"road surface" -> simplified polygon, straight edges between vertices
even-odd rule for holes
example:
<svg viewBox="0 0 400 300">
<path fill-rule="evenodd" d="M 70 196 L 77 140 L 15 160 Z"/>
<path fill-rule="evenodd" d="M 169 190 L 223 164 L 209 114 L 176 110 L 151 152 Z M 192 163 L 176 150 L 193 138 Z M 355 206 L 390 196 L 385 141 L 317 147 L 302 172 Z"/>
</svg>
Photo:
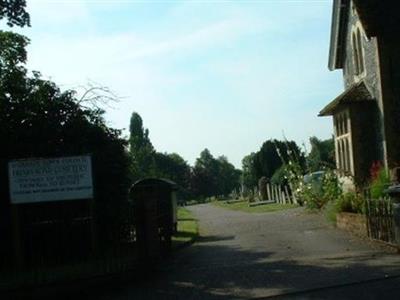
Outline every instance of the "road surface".
<svg viewBox="0 0 400 300">
<path fill-rule="evenodd" d="M 273 213 L 255 214 L 227 210 L 208 204 L 189 207 L 199 220 L 201 236 L 197 242 L 191 246 L 181 250 L 163 266 L 155 278 L 137 283 L 106 287 L 88 291 L 82 290 L 80 296 L 89 299 L 205 299 L 245 299 L 256 298 L 295 299 L 376 299 L 381 296 L 388 298 L 399 298 L 400 286 L 400 256 L 389 252 L 376 244 L 356 238 L 343 231 L 334 228 L 321 215 L 309 213 L 301 208 L 297 208 Z"/>
</svg>

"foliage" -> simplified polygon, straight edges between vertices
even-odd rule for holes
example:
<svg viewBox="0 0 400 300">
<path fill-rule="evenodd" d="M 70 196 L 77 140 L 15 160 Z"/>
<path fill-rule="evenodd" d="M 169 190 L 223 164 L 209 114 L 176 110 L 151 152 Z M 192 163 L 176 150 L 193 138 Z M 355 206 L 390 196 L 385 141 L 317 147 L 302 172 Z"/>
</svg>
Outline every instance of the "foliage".
<svg viewBox="0 0 400 300">
<path fill-rule="evenodd" d="M 322 196 L 325 200 L 325 202 L 329 202 L 338 199 L 338 197 L 342 195 L 342 188 L 337 175 L 336 174 L 333 170 L 327 170 L 324 175 L 323 177 L 322 184 Z"/>
<path fill-rule="evenodd" d="M 304 170 L 305 164 L 305 159 L 303 154 L 300 149 L 294 141 L 290 141 L 268 140 L 262 146 L 260 150 L 256 154 L 254 160 L 254 166 L 257 178 L 264 176 L 271 179 L 274 174 L 285 162 L 289 161 L 289 157 L 295 157 L 300 167 Z"/>
<path fill-rule="evenodd" d="M 288 184 L 287 175 L 287 169 L 285 165 L 282 165 L 278 170 L 277 169 L 271 179 L 271 183 L 277 185 L 286 185 Z"/>
<path fill-rule="evenodd" d="M 352 192 L 348 192 L 341 195 L 336 202 L 336 207 L 338 212 L 343 212 L 360 213 L 364 213 L 364 199 L 362 195 L 358 193 Z"/>
<path fill-rule="evenodd" d="M 304 202 L 309 209 L 320 209 L 324 208 L 327 204 L 331 202 L 335 202 L 342 194 L 342 190 L 337 175 L 331 170 L 327 170 L 324 174 L 322 180 L 320 184 L 320 188 L 315 188 L 315 184 L 313 187 L 313 183 L 304 184 L 304 187 L 301 193 L 301 196 Z"/>
<path fill-rule="evenodd" d="M 290 143 L 288 141 L 285 147 L 285 152 L 282 152 L 282 148 L 276 147 L 276 150 L 281 160 L 284 170 L 280 171 L 285 174 L 284 177 L 287 181 L 291 189 L 292 194 L 297 200 L 300 205 L 303 205 L 304 200 L 303 193 L 307 192 L 306 186 L 305 186 L 303 181 L 304 167 L 304 157 L 297 146 L 297 145 L 292 143 L 292 146 L 294 146 L 294 152 L 291 148 Z"/>
<path fill-rule="evenodd" d="M 363 196 L 359 193 L 353 192 L 348 192 L 343 194 L 342 194 L 335 200 L 329 201 L 325 206 L 325 213 L 329 221 L 336 222 L 336 215 L 341 212 L 345 212 L 363 214 L 365 213 L 365 200 Z"/>
<path fill-rule="evenodd" d="M 171 180 L 175 182 L 179 187 L 179 198 L 187 199 L 189 196 L 189 187 L 190 183 L 191 169 L 187 162 L 179 155 L 175 153 L 170 154 L 166 153 L 154 152 L 153 156 L 154 160 L 154 164 L 150 172 L 151 177 L 163 178 Z"/>
<path fill-rule="evenodd" d="M 286 149 L 287 149 L 284 154 L 277 145 L 277 151 L 283 163 L 284 169 L 285 176 L 291 188 L 292 192 L 300 205 L 306 204 L 309 209 L 320 209 L 330 202 L 336 200 L 341 195 L 342 191 L 337 175 L 331 170 L 325 168 L 322 180 L 318 179 L 318 176 L 310 182 L 305 182 L 304 177 L 304 161 L 297 151 L 293 151 L 290 146 L 289 142 L 287 142 Z"/>
<path fill-rule="evenodd" d="M 243 185 L 246 189 L 247 190 L 251 190 L 255 187 L 256 187 L 258 183 L 257 176 L 255 168 L 255 161 L 256 153 L 252 152 L 252 153 L 246 156 L 242 159 L 242 179 Z"/>
<path fill-rule="evenodd" d="M 217 180 L 218 168 L 216 159 L 212 155 L 208 149 L 204 149 L 200 154 L 199 158 L 196 159 L 195 165 L 192 171 L 191 186 L 191 190 L 195 198 L 202 198 L 209 197 L 217 193 Z"/>
<path fill-rule="evenodd" d="M 311 150 L 307 157 L 307 166 L 309 172 L 314 172 L 320 170 L 327 167 L 331 168 L 335 166 L 335 155 L 334 142 L 333 138 L 325 140 L 321 140 L 314 136 L 315 137 L 310 137 Z"/>
<path fill-rule="evenodd" d="M 0 31 L 0 135 L 5 142 L 0 149 L 0 181 L 2 185 L 0 199 L 3 199 L 1 206 L 6 206 L 8 197 L 7 170 L 7 164 L 9 160 L 33 157 L 53 157 L 74 155 L 91 154 L 92 158 L 97 207 L 107 207 L 103 212 L 109 215 L 116 215 L 127 198 L 127 193 L 130 183 L 128 174 L 129 158 L 126 152 L 126 141 L 120 137 L 121 132 L 106 126 L 101 109 L 86 108 L 81 106 L 76 98 L 74 90 L 61 91 L 55 83 L 41 78 L 40 74 L 36 72 L 29 77 L 25 68 L 27 39 L 20 35 L 13 33 Z"/>
<path fill-rule="evenodd" d="M 23 27 L 24 26 L 30 26 L 30 18 L 29 14 L 25 11 L 26 5 L 26 0 L 0 0 L 0 20 L 6 17 L 7 21 L 7 25 L 11 26 L 15 25 Z"/>
<path fill-rule="evenodd" d="M 146 177 L 156 177 L 169 179 L 177 183 L 180 187 L 180 197 L 188 198 L 190 197 L 201 198 L 205 198 L 213 196 L 227 196 L 234 190 L 240 188 L 240 180 L 241 172 L 232 165 L 224 155 L 215 159 L 208 149 L 203 150 L 192 169 L 182 157 L 175 153 L 171 154 L 156 152 L 151 143 L 149 136 L 149 131 L 143 127 L 143 121 L 139 114 L 135 112 L 131 116 L 130 131 L 130 151 L 132 160 L 131 171 L 135 180 Z"/>
<path fill-rule="evenodd" d="M 149 131 L 143 127 L 143 121 L 141 117 L 137 112 L 133 112 L 131 116 L 130 123 L 130 133 L 129 142 L 131 158 L 132 158 L 131 171 L 134 181 L 135 181 L 141 178 L 149 177 L 153 174 L 151 174 L 155 167 L 155 163 L 154 158 L 155 151 L 150 141 L 149 136 Z"/>
<path fill-rule="evenodd" d="M 373 199 L 377 199 L 383 197 L 385 194 L 385 190 L 390 184 L 390 178 L 387 170 L 378 162 L 377 162 L 372 165 L 370 175 L 371 173 L 371 179 L 370 190 L 371 196 Z"/>
<path fill-rule="evenodd" d="M 192 169 L 191 184 L 191 190 L 194 197 L 198 198 L 202 198 L 214 196 L 227 196 L 234 190 L 240 188 L 240 180 L 241 172 L 232 165 L 225 156 L 221 156 L 215 159 L 208 149 L 204 149 L 200 154 L 199 158 L 197 158 L 194 168 Z"/>
<path fill-rule="evenodd" d="M 151 177 L 162 178 L 171 180 L 178 184 L 179 188 L 179 198 L 189 199 L 190 193 L 190 187 L 191 169 L 187 162 L 179 155 L 175 153 L 160 153 L 155 150 L 149 138 L 149 130 L 144 128 L 142 118 L 137 112 L 133 112 L 131 117 L 130 126 L 130 136 L 129 140 L 131 161 L 131 171 L 134 181 L 138 180 L 142 178 Z"/>
</svg>

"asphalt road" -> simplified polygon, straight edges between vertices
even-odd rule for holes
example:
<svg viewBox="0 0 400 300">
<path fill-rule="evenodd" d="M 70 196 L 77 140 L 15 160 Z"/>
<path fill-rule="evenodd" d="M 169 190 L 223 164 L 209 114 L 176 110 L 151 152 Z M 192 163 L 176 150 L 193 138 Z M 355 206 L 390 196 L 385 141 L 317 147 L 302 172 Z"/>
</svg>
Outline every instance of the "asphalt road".
<svg viewBox="0 0 400 300">
<path fill-rule="evenodd" d="M 370 242 L 361 240 L 334 228 L 326 222 L 323 216 L 309 213 L 299 208 L 279 212 L 262 214 L 252 214 L 227 210 L 207 204 L 189 207 L 200 221 L 201 236 L 195 244 L 180 251 L 166 264 L 162 267 L 155 278 L 134 283 L 100 287 L 95 290 L 82 291 L 72 298 L 83 297 L 87 299 L 246 299 L 252 298 L 299 299 L 380 299 L 397 299 L 400 292 L 400 256 L 390 252 Z"/>
</svg>

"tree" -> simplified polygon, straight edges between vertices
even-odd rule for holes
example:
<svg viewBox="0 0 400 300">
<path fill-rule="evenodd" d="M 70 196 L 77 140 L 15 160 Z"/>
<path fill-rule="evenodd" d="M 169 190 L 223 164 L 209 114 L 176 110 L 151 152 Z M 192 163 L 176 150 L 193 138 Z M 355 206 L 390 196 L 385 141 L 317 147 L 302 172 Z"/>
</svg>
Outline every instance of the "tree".
<svg viewBox="0 0 400 300">
<path fill-rule="evenodd" d="M 0 20 L 6 17 L 7 21 L 7 25 L 11 26 L 15 25 L 23 27 L 26 26 L 30 26 L 30 18 L 29 14 L 25 11 L 26 5 L 26 0 L 0 0 Z"/>
<path fill-rule="evenodd" d="M 186 161 L 179 155 L 175 153 L 170 154 L 166 153 L 162 153 L 156 152 L 154 154 L 155 168 L 151 171 L 153 172 L 152 176 L 162 178 L 168 179 L 173 181 L 183 190 L 185 194 L 189 188 L 190 171 L 190 167 Z"/>
<path fill-rule="evenodd" d="M 6 213 L 9 206 L 9 202 L 7 165 L 9 160 L 36 157 L 53 157 L 79 155 L 91 153 L 92 157 L 93 173 L 95 180 L 96 207 L 98 208 L 98 220 L 104 220 L 104 214 L 114 214 L 112 221 L 118 222 L 118 212 L 123 205 L 127 203 L 127 193 L 130 185 L 129 174 L 129 158 L 126 151 L 127 142 L 120 137 L 121 131 L 107 127 L 103 118 L 104 110 L 87 108 L 81 106 L 74 90 L 63 91 L 53 82 L 41 78 L 40 73 L 34 72 L 33 76 L 28 76 L 25 68 L 27 39 L 20 35 L 13 33 L 0 31 L 0 136 L 4 142 L 0 148 L 0 213 Z M 112 225 L 110 220 L 107 226 Z"/>
<path fill-rule="evenodd" d="M 130 123 L 130 139 L 129 139 L 131 150 L 135 151 L 139 149 L 146 148 L 150 150 L 154 150 L 149 138 L 149 130 L 144 128 L 143 125 L 143 121 L 141 117 L 137 112 L 133 112 L 131 116 Z"/>
<path fill-rule="evenodd" d="M 195 165 L 192 171 L 191 186 L 192 191 L 195 197 L 225 196 L 230 194 L 234 190 L 240 188 L 240 180 L 241 172 L 232 165 L 225 156 L 221 156 L 215 159 L 208 149 L 204 149 L 200 154 L 199 158 L 197 158 Z"/>
<path fill-rule="evenodd" d="M 137 112 L 133 112 L 130 121 L 130 137 L 129 139 L 130 151 L 132 159 L 132 163 L 131 168 L 133 176 L 135 180 L 142 178 L 151 176 L 154 171 L 155 166 L 154 155 L 155 152 L 153 146 L 150 141 L 149 136 L 149 130 L 143 127 L 143 121 L 141 117 Z"/>
<path fill-rule="evenodd" d="M 289 141 L 269 140 L 264 142 L 260 150 L 256 154 L 254 158 L 254 167 L 257 178 L 264 176 L 268 179 L 271 179 L 275 173 L 282 165 L 284 161 L 289 161 L 291 156 L 296 157 L 300 164 L 303 169 L 305 168 L 305 159 L 303 154 L 300 149 L 294 141 Z"/>
<path fill-rule="evenodd" d="M 233 191 L 240 188 L 240 183 L 241 171 L 236 169 L 228 160 L 226 156 L 221 156 L 217 158 L 218 166 L 218 175 L 217 177 L 218 195 L 227 196 Z"/>
<path fill-rule="evenodd" d="M 325 140 L 321 140 L 314 136 L 310 138 L 311 150 L 307 158 L 307 165 L 310 172 L 314 172 L 320 170 L 325 167 L 334 168 L 335 164 L 335 156 L 334 143 L 333 138 Z"/>
<path fill-rule="evenodd" d="M 14 98 L 21 98 L 26 82 L 26 70 L 25 65 L 27 58 L 26 46 L 28 45 L 29 41 L 27 38 L 21 35 L 10 32 L 2 31 L 0 29 L 0 82 L 3 94 L 7 94 L 10 101 Z"/>
<path fill-rule="evenodd" d="M 194 167 L 192 171 L 191 185 L 192 193 L 197 197 L 209 197 L 217 194 L 217 183 L 218 165 L 216 159 L 212 155 L 206 147 L 200 154 L 199 158 L 197 158 Z"/>
<path fill-rule="evenodd" d="M 248 190 L 253 190 L 253 188 L 257 186 L 258 182 L 257 178 L 257 174 L 255 168 L 255 161 L 256 153 L 252 152 L 252 153 L 246 156 L 242 159 L 242 180 L 244 187 Z"/>
</svg>

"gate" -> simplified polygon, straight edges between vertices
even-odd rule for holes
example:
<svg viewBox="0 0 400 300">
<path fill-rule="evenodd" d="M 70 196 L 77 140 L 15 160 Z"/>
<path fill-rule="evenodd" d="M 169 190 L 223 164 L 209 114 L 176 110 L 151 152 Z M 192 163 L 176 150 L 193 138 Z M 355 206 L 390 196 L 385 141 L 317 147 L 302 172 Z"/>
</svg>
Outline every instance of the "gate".
<svg viewBox="0 0 400 300">
<path fill-rule="evenodd" d="M 393 213 L 392 200 L 389 198 L 383 198 L 379 199 L 366 199 L 366 210 L 367 224 L 368 236 L 373 239 L 383 241 L 391 244 L 395 242 L 394 228 Z"/>
</svg>

